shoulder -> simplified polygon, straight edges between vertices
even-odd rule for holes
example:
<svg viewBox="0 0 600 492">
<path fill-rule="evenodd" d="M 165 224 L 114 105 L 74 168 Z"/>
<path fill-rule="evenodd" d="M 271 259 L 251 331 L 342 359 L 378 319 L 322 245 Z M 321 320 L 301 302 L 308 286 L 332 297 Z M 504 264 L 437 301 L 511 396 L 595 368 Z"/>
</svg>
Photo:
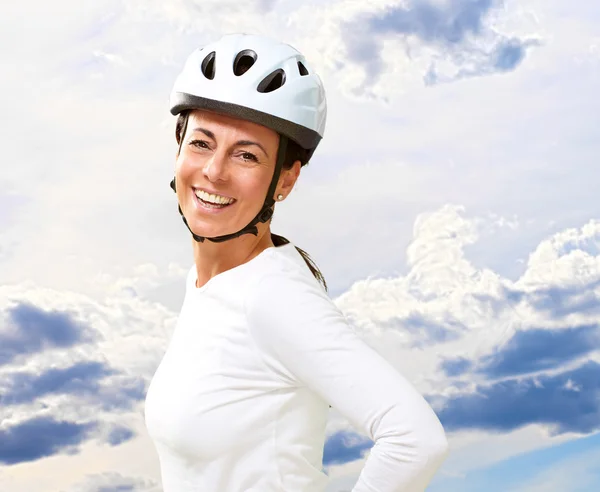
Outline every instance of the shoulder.
<svg viewBox="0 0 600 492">
<path fill-rule="evenodd" d="M 268 268 L 263 269 L 260 275 L 256 275 L 256 285 L 261 284 L 265 287 L 279 283 L 290 286 L 294 285 L 297 286 L 303 285 L 309 288 L 316 287 L 318 292 L 326 292 L 321 283 L 318 281 L 310 270 L 304 258 L 298 250 L 291 242 L 282 246 L 271 249 L 271 253 Z"/>
<path fill-rule="evenodd" d="M 300 323 L 305 324 L 318 318 L 322 319 L 332 315 L 338 317 L 341 313 L 321 284 L 312 274 L 299 252 L 292 246 L 284 248 L 274 251 L 267 265 L 263 264 L 265 268 L 254 272 L 254 277 L 246 288 L 244 305 L 246 314 L 251 325 L 260 325 L 264 328 L 268 325 L 276 325 L 280 327 L 283 322 L 287 327 L 296 326 Z"/>
<path fill-rule="evenodd" d="M 281 262 L 278 268 L 256 276 L 251 283 L 247 292 L 247 303 L 257 307 L 264 304 L 268 305 L 276 301 L 285 305 L 296 304 L 301 304 L 311 300 L 319 300 L 327 302 L 332 302 L 320 283 L 312 274 L 306 265 L 299 265 L 288 262 Z"/>
<path fill-rule="evenodd" d="M 248 323 L 255 335 L 259 336 L 294 339 L 306 336 L 312 332 L 322 333 L 326 326 L 331 326 L 345 323 L 345 317 L 340 310 L 309 271 L 307 274 L 294 268 L 288 270 L 261 276 L 247 292 L 244 307 Z"/>
</svg>

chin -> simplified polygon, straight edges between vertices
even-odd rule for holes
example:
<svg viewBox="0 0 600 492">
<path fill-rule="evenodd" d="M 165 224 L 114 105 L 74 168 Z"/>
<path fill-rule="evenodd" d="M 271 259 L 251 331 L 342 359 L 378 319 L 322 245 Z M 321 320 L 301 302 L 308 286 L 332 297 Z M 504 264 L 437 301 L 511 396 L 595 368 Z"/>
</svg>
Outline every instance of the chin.
<svg viewBox="0 0 600 492">
<path fill-rule="evenodd" d="M 245 225 L 241 225 L 234 227 L 226 227 L 218 225 L 212 224 L 207 224 L 203 221 L 188 221 L 190 228 L 195 234 L 199 236 L 208 238 L 213 237 L 217 237 L 235 233 L 244 227 Z"/>
</svg>

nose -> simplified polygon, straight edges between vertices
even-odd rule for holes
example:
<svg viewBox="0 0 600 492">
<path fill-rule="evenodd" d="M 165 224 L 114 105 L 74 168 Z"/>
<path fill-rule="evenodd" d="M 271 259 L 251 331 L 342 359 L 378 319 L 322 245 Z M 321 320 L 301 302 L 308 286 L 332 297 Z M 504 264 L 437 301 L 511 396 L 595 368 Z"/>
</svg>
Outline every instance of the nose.
<svg viewBox="0 0 600 492">
<path fill-rule="evenodd" d="M 213 182 L 221 181 L 225 179 L 225 175 L 227 171 L 227 157 L 225 152 L 215 151 L 205 162 L 203 168 L 203 173 L 206 179 Z"/>
</svg>

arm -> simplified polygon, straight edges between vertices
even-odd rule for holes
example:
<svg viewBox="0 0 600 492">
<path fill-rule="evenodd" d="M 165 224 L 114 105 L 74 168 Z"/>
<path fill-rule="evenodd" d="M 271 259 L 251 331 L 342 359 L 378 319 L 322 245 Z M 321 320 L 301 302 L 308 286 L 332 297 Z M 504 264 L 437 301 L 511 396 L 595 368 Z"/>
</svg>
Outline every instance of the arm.
<svg viewBox="0 0 600 492">
<path fill-rule="evenodd" d="M 296 274 L 288 275 L 277 274 L 264 277 L 248 296 L 246 307 L 251 333 L 267 364 L 290 384 L 307 386 L 346 417 L 352 425 L 371 438 L 375 443 L 352 492 L 412 492 L 423 491 L 447 455 L 448 446 L 442 426 L 429 404 L 398 371 L 354 332 L 339 309 L 317 285 Z"/>
</svg>

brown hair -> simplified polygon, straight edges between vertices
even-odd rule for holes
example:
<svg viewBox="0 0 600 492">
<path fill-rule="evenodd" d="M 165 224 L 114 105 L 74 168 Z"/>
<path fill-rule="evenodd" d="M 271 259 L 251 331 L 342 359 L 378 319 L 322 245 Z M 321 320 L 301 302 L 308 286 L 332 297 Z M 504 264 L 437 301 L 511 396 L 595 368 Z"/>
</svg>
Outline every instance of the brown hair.
<svg viewBox="0 0 600 492">
<path fill-rule="evenodd" d="M 283 164 L 283 170 L 290 170 L 298 159 L 302 167 L 308 164 L 308 152 L 293 140 L 289 139 Z M 306 252 L 299 247 L 295 246 L 297 250 L 303 258 L 314 277 L 321 283 L 326 291 L 328 290 L 324 276 L 314 262 Z M 175 129 L 177 144 L 179 145 L 183 136 L 182 132 L 190 111 L 187 110 L 180 113 L 178 116 Z M 282 246 L 291 242 L 284 237 L 271 233 L 271 237 L 272 241 L 275 246 Z"/>
</svg>

